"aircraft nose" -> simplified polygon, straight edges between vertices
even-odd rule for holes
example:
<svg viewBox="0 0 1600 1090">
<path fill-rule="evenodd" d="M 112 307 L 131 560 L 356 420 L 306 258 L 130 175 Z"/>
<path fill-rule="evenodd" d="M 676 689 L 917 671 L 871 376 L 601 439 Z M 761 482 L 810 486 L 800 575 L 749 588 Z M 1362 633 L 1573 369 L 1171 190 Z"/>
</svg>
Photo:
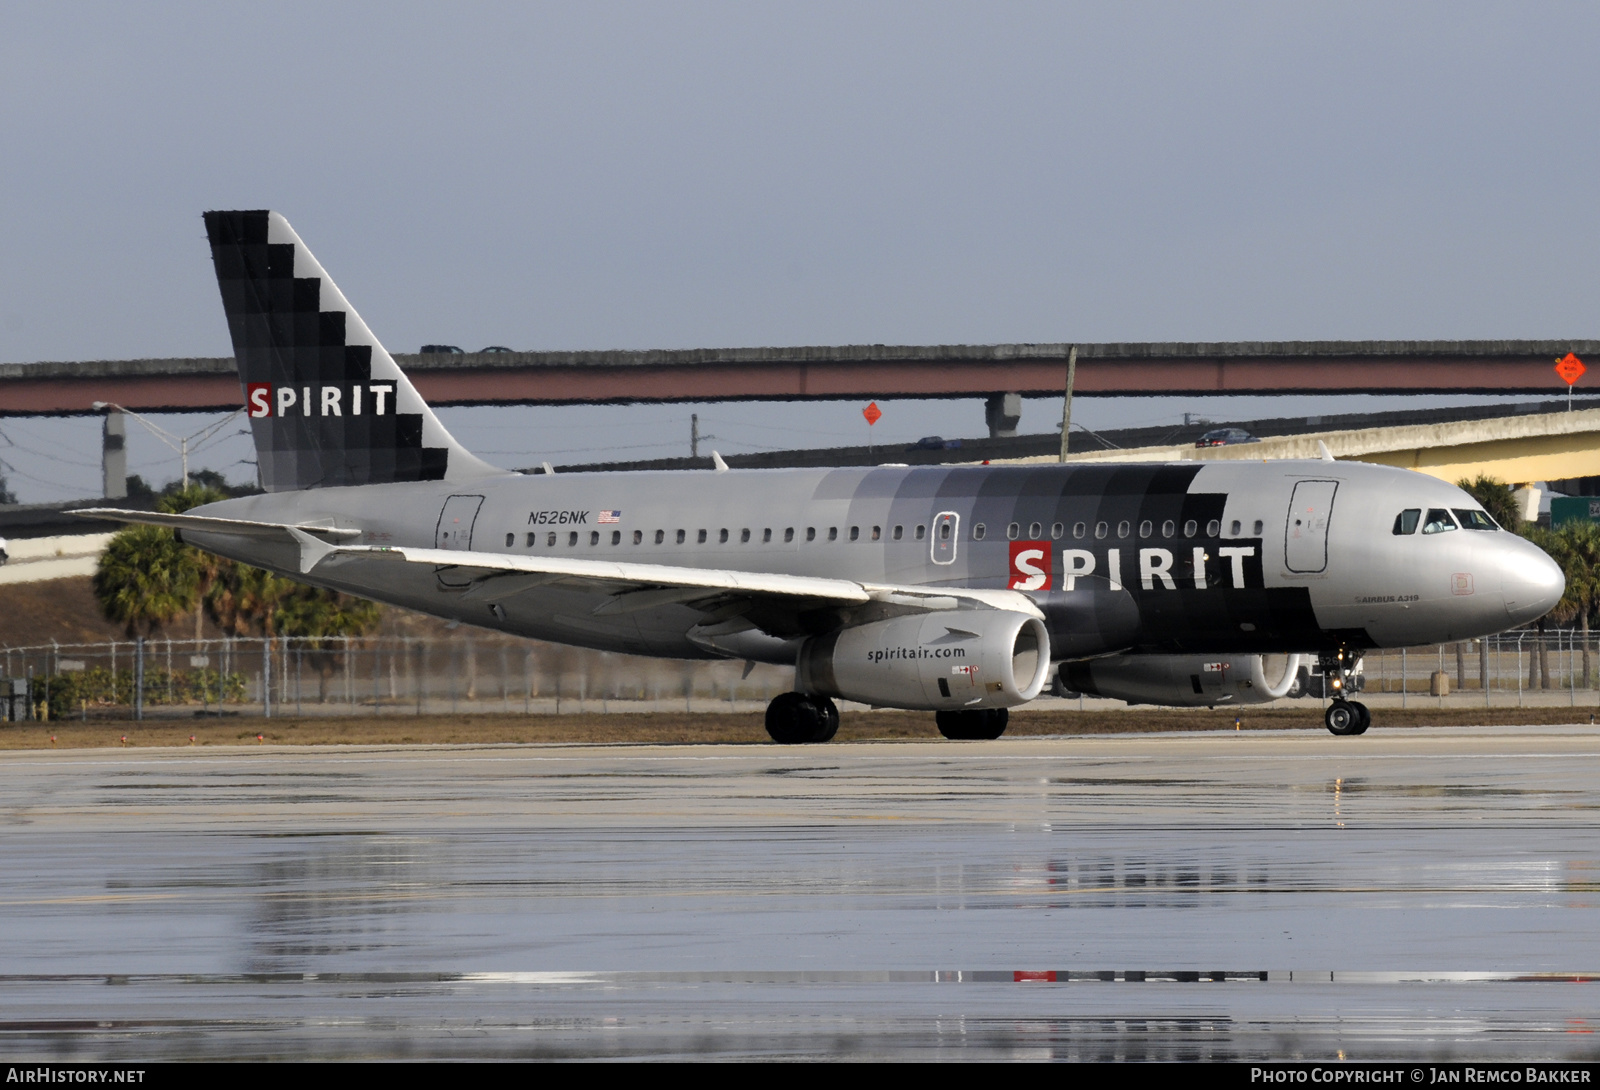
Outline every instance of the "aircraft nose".
<svg viewBox="0 0 1600 1090">
<path fill-rule="evenodd" d="M 1543 616 L 1559 602 L 1565 591 L 1564 573 L 1554 560 L 1532 543 L 1517 540 L 1507 542 L 1511 547 L 1502 558 L 1500 565 L 1503 583 L 1503 596 L 1508 617 L 1513 626 L 1531 622 Z"/>
</svg>

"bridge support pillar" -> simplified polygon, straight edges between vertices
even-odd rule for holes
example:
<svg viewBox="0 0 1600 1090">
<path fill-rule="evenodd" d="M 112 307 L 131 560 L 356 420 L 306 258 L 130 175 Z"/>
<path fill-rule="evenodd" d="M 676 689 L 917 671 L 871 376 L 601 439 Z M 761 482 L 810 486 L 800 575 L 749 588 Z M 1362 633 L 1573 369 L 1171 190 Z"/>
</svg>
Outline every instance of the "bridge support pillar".
<svg viewBox="0 0 1600 1090">
<path fill-rule="evenodd" d="M 1016 392 L 990 394 L 986 401 L 985 416 L 991 438 L 1011 437 L 1016 435 L 1022 411 L 1021 394 Z"/>
<path fill-rule="evenodd" d="M 108 409 L 104 416 L 102 458 L 104 487 L 103 492 L 105 499 L 125 499 L 127 495 L 126 420 L 123 413 L 115 409 Z"/>
</svg>

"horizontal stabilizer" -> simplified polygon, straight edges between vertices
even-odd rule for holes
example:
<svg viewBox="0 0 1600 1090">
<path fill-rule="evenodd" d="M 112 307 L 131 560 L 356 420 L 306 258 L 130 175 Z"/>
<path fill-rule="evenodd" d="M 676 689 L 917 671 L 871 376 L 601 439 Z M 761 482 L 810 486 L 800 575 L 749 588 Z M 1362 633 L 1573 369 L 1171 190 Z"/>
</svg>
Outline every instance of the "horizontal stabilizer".
<svg viewBox="0 0 1600 1090">
<path fill-rule="evenodd" d="M 103 508 L 77 509 L 71 513 L 84 517 L 163 527 L 180 532 L 187 531 L 206 534 L 217 534 L 291 542 L 299 549 L 301 574 L 307 573 L 326 556 L 339 548 L 322 539 L 344 540 L 359 536 L 361 531 L 313 525 L 292 525 L 190 515 Z"/>
</svg>

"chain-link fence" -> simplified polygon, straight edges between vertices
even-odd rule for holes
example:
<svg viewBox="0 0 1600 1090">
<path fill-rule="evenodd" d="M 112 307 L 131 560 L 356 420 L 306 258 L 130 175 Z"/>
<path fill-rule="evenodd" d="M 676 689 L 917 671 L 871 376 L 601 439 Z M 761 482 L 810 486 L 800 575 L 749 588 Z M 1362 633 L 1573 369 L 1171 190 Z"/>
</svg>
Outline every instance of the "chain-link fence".
<svg viewBox="0 0 1600 1090">
<path fill-rule="evenodd" d="M 488 639 L 366 638 L 304 639 L 281 637 L 192 640 L 153 639 L 87 644 L 60 644 L 0 649 L 0 719 L 142 718 L 228 712 L 272 716 L 437 714 L 479 712 L 546 714 L 623 710 L 745 711 L 760 707 L 792 686 L 792 669 L 722 661 L 661 660 L 522 641 Z"/>
<path fill-rule="evenodd" d="M 662 660 L 494 637 L 297 639 L 281 638 L 160 639 L 0 648 L 0 720 L 118 718 L 240 713 L 271 716 L 453 714 L 484 712 L 535 714 L 650 710 L 755 711 L 792 686 L 792 669 L 738 662 Z M 1595 702 L 1600 658 L 1577 630 L 1520 631 L 1463 643 L 1366 652 L 1353 690 L 1367 701 L 1402 707 L 1416 701 L 1506 705 Z M 1293 691 L 1320 697 L 1320 679 L 1309 677 Z"/>
</svg>

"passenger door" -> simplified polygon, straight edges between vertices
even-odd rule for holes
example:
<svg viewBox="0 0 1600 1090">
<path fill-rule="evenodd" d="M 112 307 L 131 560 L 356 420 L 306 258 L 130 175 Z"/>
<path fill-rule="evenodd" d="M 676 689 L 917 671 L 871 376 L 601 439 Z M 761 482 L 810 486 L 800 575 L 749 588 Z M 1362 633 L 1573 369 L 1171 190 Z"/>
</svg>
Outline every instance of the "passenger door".
<svg viewBox="0 0 1600 1090">
<path fill-rule="evenodd" d="M 1290 571 L 1300 573 L 1319 573 L 1325 571 L 1327 564 L 1327 536 L 1338 482 L 1326 480 L 1298 481 L 1293 492 L 1287 518 L 1285 546 L 1285 564 Z"/>
</svg>

